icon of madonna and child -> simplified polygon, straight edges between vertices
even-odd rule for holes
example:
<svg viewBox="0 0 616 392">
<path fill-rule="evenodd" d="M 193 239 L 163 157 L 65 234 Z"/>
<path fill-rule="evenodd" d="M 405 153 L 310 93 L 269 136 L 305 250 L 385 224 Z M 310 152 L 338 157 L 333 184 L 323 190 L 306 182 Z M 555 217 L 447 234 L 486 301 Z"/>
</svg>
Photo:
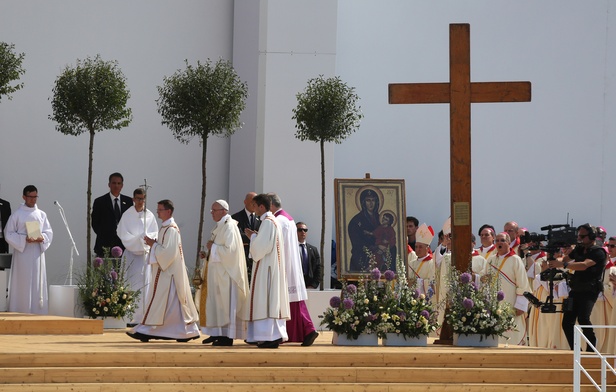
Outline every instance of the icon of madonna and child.
<svg viewBox="0 0 616 392">
<path fill-rule="evenodd" d="M 348 223 L 348 233 L 351 245 L 351 255 L 349 267 L 349 273 L 365 273 L 376 266 L 383 272 L 389 269 L 396 272 L 396 262 L 397 252 L 395 227 L 397 222 L 397 217 L 394 211 L 387 209 L 381 210 L 383 203 L 383 194 L 378 188 L 370 186 L 361 188 L 357 191 L 355 202 L 359 211 Z"/>
</svg>

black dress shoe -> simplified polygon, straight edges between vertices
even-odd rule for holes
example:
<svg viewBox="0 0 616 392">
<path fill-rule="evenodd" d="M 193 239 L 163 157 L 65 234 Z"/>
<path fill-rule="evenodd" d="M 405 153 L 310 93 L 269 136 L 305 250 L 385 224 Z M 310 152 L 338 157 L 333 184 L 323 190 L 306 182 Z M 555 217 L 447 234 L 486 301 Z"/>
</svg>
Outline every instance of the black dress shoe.
<svg viewBox="0 0 616 392">
<path fill-rule="evenodd" d="M 127 323 L 127 328 L 132 328 L 138 325 L 137 323 Z"/>
<path fill-rule="evenodd" d="M 187 341 L 198 339 L 200 336 L 201 335 L 197 335 L 192 337 L 180 339 L 176 339 L 176 342 L 182 342 L 180 343 L 189 342 Z"/>
<path fill-rule="evenodd" d="M 215 346 L 232 346 L 233 344 L 233 339 L 224 336 L 220 336 L 212 345 Z"/>
<path fill-rule="evenodd" d="M 279 347 L 280 343 L 282 343 L 282 339 L 280 337 L 279 339 L 272 341 L 265 341 L 257 345 L 258 348 L 263 348 L 274 349 Z"/>
<path fill-rule="evenodd" d="M 138 340 L 139 340 L 142 342 L 149 342 L 150 339 L 155 339 L 155 337 L 150 337 L 152 336 L 144 334 L 137 332 L 131 332 L 127 331 L 126 334 L 132 338 Z"/>
<path fill-rule="evenodd" d="M 251 345 L 258 345 L 258 342 L 250 342 L 246 340 L 244 340 L 245 343 Z"/>
<path fill-rule="evenodd" d="M 218 336 L 210 336 L 202 341 L 202 344 L 208 344 L 216 342 L 219 338 Z"/>
<path fill-rule="evenodd" d="M 302 344 L 300 345 L 303 346 L 311 346 L 319 335 L 320 334 L 315 331 L 312 331 L 310 334 L 306 335 Z"/>
</svg>

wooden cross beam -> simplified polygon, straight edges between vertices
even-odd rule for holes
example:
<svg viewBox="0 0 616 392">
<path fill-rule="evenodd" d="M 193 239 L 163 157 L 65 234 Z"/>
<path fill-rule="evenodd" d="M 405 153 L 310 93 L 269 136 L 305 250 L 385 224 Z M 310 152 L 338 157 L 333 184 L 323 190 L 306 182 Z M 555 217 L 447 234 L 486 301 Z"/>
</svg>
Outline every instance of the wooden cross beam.
<svg viewBox="0 0 616 392">
<path fill-rule="evenodd" d="M 450 165 L 452 244 L 452 262 L 459 271 L 467 271 L 471 258 L 472 249 L 471 240 L 472 223 L 471 194 L 471 103 L 504 102 L 527 102 L 531 100 L 531 82 L 470 82 L 470 24 L 450 24 L 450 83 L 409 83 L 389 84 L 389 104 L 450 103 Z"/>
</svg>

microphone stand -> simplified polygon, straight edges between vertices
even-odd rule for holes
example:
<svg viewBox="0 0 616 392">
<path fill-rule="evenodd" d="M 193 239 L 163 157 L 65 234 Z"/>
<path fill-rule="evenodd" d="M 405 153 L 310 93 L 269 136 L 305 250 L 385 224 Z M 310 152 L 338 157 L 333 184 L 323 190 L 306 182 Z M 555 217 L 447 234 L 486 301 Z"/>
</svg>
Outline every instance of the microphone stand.
<svg viewBox="0 0 616 392">
<path fill-rule="evenodd" d="M 68 233 L 70 239 L 72 244 L 69 265 L 69 273 L 67 277 L 68 285 L 73 285 L 73 254 L 76 253 L 78 257 L 79 254 L 68 224 L 66 218 L 64 211 L 62 207 L 58 201 L 54 201 L 54 203 L 58 208 L 64 224 Z M 65 282 L 66 284 L 66 279 Z"/>
</svg>

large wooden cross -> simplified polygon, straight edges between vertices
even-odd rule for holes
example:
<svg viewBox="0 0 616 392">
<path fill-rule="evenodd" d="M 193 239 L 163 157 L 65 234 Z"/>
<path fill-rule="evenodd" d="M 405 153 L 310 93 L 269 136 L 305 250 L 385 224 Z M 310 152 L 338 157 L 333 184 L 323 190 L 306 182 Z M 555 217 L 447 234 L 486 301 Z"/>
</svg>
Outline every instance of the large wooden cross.
<svg viewBox="0 0 616 392">
<path fill-rule="evenodd" d="M 470 82 L 470 24 L 450 24 L 450 83 L 409 83 L 389 84 L 389 104 L 450 103 L 450 173 L 451 195 L 452 248 L 452 262 L 459 271 L 467 271 L 472 251 L 471 238 L 472 225 L 471 192 L 471 103 L 504 102 L 528 102 L 531 98 L 531 82 Z"/>
</svg>

